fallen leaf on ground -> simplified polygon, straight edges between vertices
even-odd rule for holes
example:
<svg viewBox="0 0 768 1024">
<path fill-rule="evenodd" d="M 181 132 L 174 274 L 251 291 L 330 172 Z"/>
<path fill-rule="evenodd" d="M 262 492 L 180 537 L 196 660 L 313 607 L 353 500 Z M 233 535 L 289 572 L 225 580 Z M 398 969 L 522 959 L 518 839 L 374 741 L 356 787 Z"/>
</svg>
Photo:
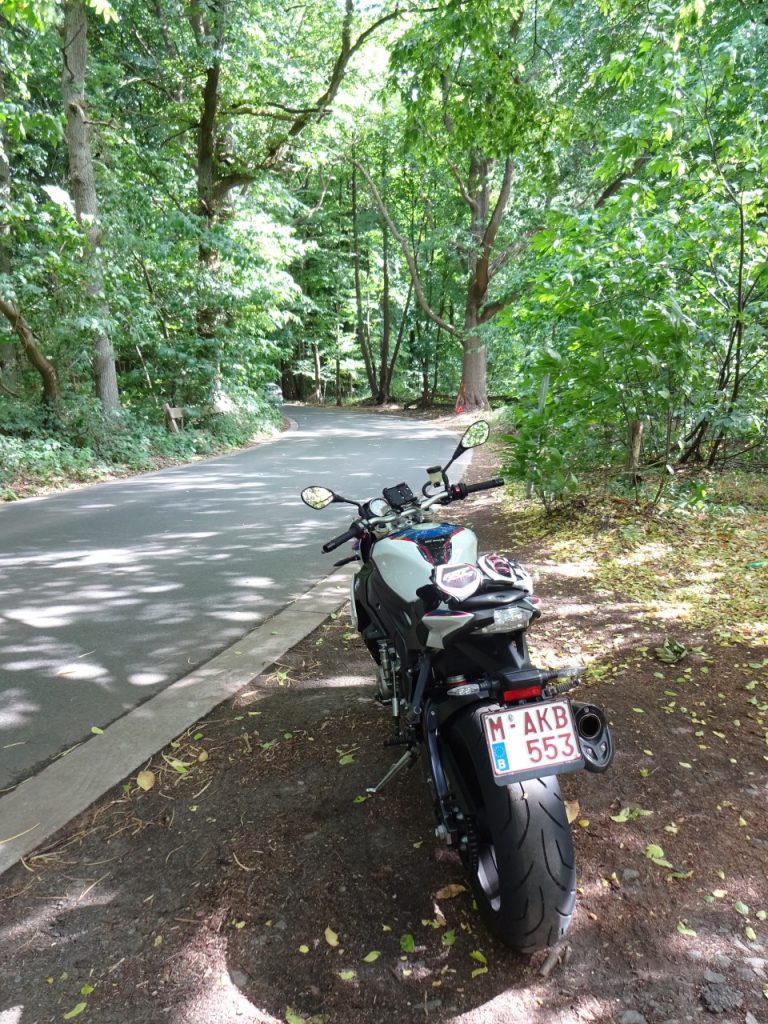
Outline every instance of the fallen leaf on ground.
<svg viewBox="0 0 768 1024">
<path fill-rule="evenodd" d="M 148 770 L 143 770 L 138 773 L 136 780 L 137 784 L 143 791 L 149 791 L 155 785 L 156 777 L 152 771 Z"/>
<path fill-rule="evenodd" d="M 659 866 L 670 868 L 674 867 L 666 858 L 663 849 L 656 844 L 650 844 L 646 846 L 644 853 L 646 857 Z"/>
<path fill-rule="evenodd" d="M 324 934 L 326 942 L 331 946 L 334 947 L 338 946 L 339 941 L 337 933 L 333 931 L 329 926 L 325 930 Z"/>
<path fill-rule="evenodd" d="M 453 898 L 466 891 L 466 887 L 461 884 L 453 883 L 439 889 L 435 895 L 437 899 L 448 899 Z"/>
<path fill-rule="evenodd" d="M 81 1002 L 75 1005 L 73 1009 L 63 1015 L 63 1020 L 68 1020 L 72 1019 L 82 1013 L 87 1007 L 87 1002 Z"/>
</svg>

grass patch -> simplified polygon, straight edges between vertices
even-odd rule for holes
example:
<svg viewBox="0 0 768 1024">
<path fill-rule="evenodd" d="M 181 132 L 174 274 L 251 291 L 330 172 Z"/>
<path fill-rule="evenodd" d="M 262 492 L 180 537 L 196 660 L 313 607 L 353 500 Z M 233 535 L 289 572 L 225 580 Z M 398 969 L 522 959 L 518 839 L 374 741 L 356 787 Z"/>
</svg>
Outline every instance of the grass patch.
<svg viewBox="0 0 768 1024">
<path fill-rule="evenodd" d="M 505 500 L 514 504 L 514 518 L 518 540 L 546 540 L 553 560 L 577 562 L 594 587 L 627 597 L 668 628 L 678 621 L 686 626 L 710 630 L 720 641 L 768 645 L 768 514 L 765 477 L 734 473 L 716 481 L 707 495 L 693 503 L 670 502 L 651 511 L 625 498 L 604 496 L 587 500 L 577 499 L 553 515 L 546 515 L 537 503 L 525 500 L 520 493 Z M 740 504 L 728 503 L 737 496 Z"/>
</svg>

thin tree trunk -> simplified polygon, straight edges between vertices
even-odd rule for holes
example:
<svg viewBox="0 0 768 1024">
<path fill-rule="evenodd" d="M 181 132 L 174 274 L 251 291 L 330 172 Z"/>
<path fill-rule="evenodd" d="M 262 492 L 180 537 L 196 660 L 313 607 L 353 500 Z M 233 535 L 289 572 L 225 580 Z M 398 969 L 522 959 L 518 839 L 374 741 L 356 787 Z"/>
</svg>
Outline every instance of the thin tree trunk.
<svg viewBox="0 0 768 1024">
<path fill-rule="evenodd" d="M 625 466 L 627 479 L 629 483 L 633 485 L 637 483 L 639 471 L 644 429 L 644 424 L 642 420 L 635 419 L 630 421 L 628 429 L 628 439 L 627 452 Z"/>
<path fill-rule="evenodd" d="M 365 329 L 363 309 L 360 269 L 360 249 L 358 219 L 357 190 L 357 168 L 353 162 L 351 185 L 353 238 L 353 261 L 356 304 L 356 333 L 358 344 L 363 358 L 368 382 L 372 399 L 376 396 L 377 386 L 369 342 Z"/>
<path fill-rule="evenodd" d="M 312 342 L 312 348 L 314 371 L 314 399 L 320 403 L 323 399 L 323 391 L 321 369 L 321 364 L 319 348 L 316 342 Z"/>
<path fill-rule="evenodd" d="M 391 398 L 391 390 L 392 380 L 397 360 L 404 336 L 413 289 L 413 285 L 411 280 L 408 290 L 398 330 L 397 338 L 392 356 L 387 365 L 386 370 L 386 392 Z"/>
<path fill-rule="evenodd" d="M 382 296 L 381 300 L 382 318 L 382 330 L 380 344 L 379 373 L 379 381 L 377 397 L 377 404 L 383 405 L 390 401 L 388 382 L 389 355 L 391 332 L 391 311 L 389 265 L 389 233 L 385 223 L 382 228 L 383 244 L 382 248 L 383 268 Z"/>
<path fill-rule="evenodd" d="M 84 227 L 86 234 L 85 259 L 88 276 L 85 294 L 99 324 L 92 332 L 96 392 L 106 413 L 116 412 L 120 405 L 114 351 L 107 327 L 109 311 L 105 296 L 101 248 L 102 235 L 90 141 L 91 134 L 85 98 L 85 79 L 87 64 L 87 13 L 83 0 L 68 0 L 64 7 L 62 92 L 66 119 L 66 136 L 69 154 L 70 176 L 77 220 Z"/>
</svg>

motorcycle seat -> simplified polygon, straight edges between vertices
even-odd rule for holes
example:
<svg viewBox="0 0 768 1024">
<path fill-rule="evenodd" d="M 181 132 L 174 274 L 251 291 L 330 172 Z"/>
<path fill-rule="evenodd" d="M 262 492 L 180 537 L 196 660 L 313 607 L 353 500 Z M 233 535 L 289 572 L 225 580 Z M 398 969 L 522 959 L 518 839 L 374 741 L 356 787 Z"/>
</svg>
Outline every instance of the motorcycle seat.
<svg viewBox="0 0 768 1024">
<path fill-rule="evenodd" d="M 450 601 L 451 607 L 457 610 L 472 612 L 482 610 L 508 606 L 530 597 L 526 591 L 518 588 L 512 588 L 504 590 L 482 591 L 460 601 Z"/>
</svg>

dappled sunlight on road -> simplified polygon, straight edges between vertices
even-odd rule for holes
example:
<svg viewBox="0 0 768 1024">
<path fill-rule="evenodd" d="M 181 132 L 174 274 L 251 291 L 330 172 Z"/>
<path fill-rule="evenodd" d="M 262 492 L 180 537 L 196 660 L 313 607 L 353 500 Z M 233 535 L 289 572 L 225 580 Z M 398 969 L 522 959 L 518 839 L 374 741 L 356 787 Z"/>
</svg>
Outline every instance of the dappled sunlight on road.
<svg viewBox="0 0 768 1024">
<path fill-rule="evenodd" d="M 323 481 L 356 498 L 368 498 L 406 477 L 416 486 L 439 452 L 449 454 L 453 443 L 442 428 L 397 418 L 300 410 L 307 429 L 288 433 L 272 444 L 223 457 L 0 509 L 0 789 L 5 788 L 51 757 L 90 736 L 92 727 L 102 728 L 174 680 L 203 663 L 305 591 L 331 568 L 331 560 L 319 551 L 323 542 L 347 527 L 353 510 L 337 506 L 319 515 L 300 503 L 299 492 L 305 486 Z"/>
</svg>

